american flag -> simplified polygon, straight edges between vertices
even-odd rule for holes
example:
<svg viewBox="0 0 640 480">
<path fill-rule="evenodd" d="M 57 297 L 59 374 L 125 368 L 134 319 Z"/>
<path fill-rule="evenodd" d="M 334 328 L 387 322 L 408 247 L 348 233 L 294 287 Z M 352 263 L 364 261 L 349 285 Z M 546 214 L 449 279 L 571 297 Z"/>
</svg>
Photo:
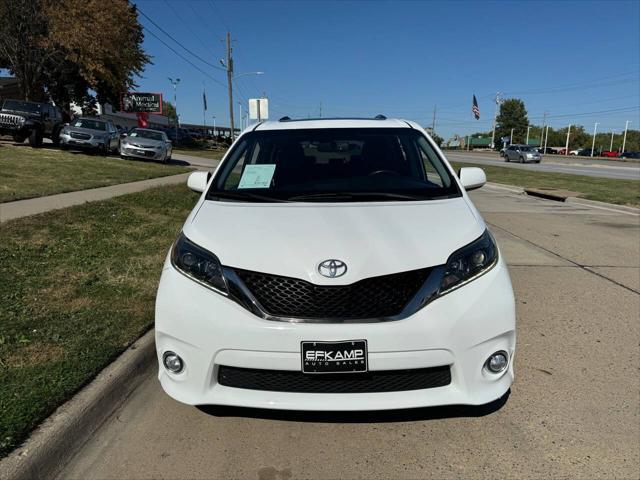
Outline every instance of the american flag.
<svg viewBox="0 0 640 480">
<path fill-rule="evenodd" d="M 475 95 L 473 95 L 473 101 L 472 108 L 472 112 L 476 120 L 478 120 L 480 117 L 480 111 L 478 105 L 477 100 Z"/>
</svg>

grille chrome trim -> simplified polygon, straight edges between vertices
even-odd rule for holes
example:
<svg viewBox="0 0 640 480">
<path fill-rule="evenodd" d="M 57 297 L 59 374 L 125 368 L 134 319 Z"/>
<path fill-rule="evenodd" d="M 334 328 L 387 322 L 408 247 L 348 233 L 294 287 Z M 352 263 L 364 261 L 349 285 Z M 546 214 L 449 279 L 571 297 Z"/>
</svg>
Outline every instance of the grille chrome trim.
<svg viewBox="0 0 640 480">
<path fill-rule="evenodd" d="M 427 368 L 396 370 L 381 370 L 358 373 L 317 375 L 308 375 L 299 371 L 255 369 L 218 365 L 216 379 L 220 385 L 232 388 L 237 388 L 260 391 L 269 391 L 291 393 L 341 394 L 374 393 L 387 393 L 427 389 L 448 386 L 451 382 L 451 370 L 449 365 Z"/>
<path fill-rule="evenodd" d="M 19 126 L 24 125 L 25 121 L 24 117 L 17 115 L 10 114 L 6 114 L 2 113 L 4 114 L 0 114 L 0 123 L 5 125 L 14 126 Z"/>
<path fill-rule="evenodd" d="M 417 292 L 408 302 L 400 313 L 392 316 L 364 318 L 312 318 L 279 316 L 269 314 L 240 278 L 233 268 L 225 266 L 221 267 L 228 284 L 230 298 L 258 317 L 266 320 L 293 323 L 319 323 L 324 324 L 341 323 L 376 323 L 401 320 L 407 318 L 428 304 L 437 294 L 445 268 L 444 264 L 431 268 L 428 276 Z"/>
</svg>

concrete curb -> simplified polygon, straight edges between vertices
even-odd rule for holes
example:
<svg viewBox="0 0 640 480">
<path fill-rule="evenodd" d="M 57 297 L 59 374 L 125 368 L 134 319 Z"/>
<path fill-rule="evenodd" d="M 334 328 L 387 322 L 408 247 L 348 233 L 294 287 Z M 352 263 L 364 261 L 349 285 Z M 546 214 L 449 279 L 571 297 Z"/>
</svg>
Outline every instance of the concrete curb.
<svg viewBox="0 0 640 480">
<path fill-rule="evenodd" d="M 631 214 L 640 215 L 640 208 L 629 206 L 608 203 L 585 199 L 580 197 L 569 196 L 563 199 L 553 200 L 551 201 L 559 201 L 563 203 L 578 205 L 608 210 L 612 210 Z M 527 194 L 527 188 L 495 183 L 487 182 L 486 185 L 493 189 L 502 190 L 518 194 Z M 530 195 L 536 198 L 544 199 L 542 196 Z"/>
<path fill-rule="evenodd" d="M 106 419 L 119 407 L 143 380 L 155 362 L 155 351 L 154 330 L 150 330 L 133 344 L 113 362 L 98 374 L 96 378 L 60 407 L 35 430 L 24 444 L 0 462 L 0 480 L 17 480 L 39 478 L 54 478 L 78 448 L 85 444 Z"/>
<path fill-rule="evenodd" d="M 614 204 L 607 203 L 598 201 L 590 200 L 578 197 L 569 197 L 566 199 L 566 203 L 569 203 L 587 206 L 591 206 L 601 208 L 611 209 L 635 214 L 640 215 L 640 208 L 630 206 Z"/>
<path fill-rule="evenodd" d="M 485 185 L 495 189 L 503 190 L 519 194 L 524 194 L 524 188 L 510 185 L 495 183 L 491 182 L 487 182 Z"/>
</svg>

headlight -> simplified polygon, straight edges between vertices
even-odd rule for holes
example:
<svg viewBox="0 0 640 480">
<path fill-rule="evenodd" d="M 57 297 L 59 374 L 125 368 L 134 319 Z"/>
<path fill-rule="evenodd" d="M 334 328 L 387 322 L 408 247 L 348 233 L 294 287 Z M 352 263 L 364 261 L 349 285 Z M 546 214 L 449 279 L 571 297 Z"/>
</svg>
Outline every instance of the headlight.
<svg viewBox="0 0 640 480">
<path fill-rule="evenodd" d="M 473 242 L 453 253 L 448 259 L 440 285 L 439 294 L 442 294 L 457 288 L 488 271 L 497 263 L 498 255 L 497 247 L 493 238 L 487 229 L 482 236 Z"/>
<path fill-rule="evenodd" d="M 182 273 L 207 287 L 227 295 L 228 291 L 227 284 L 223 274 L 221 265 L 217 257 L 212 253 L 198 246 L 189 240 L 181 232 L 180 236 L 173 246 L 171 256 L 171 260 L 174 266 Z"/>
</svg>

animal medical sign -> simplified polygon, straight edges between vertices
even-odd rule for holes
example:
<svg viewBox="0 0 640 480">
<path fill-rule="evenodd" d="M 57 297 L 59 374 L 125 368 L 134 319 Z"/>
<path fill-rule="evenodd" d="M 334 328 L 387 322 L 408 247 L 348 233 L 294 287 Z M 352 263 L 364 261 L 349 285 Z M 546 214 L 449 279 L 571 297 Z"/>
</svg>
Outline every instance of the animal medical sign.
<svg viewBox="0 0 640 480">
<path fill-rule="evenodd" d="M 150 93 L 128 92 L 121 95 L 121 111 L 129 113 L 137 113 L 162 114 L 162 93 Z"/>
</svg>

